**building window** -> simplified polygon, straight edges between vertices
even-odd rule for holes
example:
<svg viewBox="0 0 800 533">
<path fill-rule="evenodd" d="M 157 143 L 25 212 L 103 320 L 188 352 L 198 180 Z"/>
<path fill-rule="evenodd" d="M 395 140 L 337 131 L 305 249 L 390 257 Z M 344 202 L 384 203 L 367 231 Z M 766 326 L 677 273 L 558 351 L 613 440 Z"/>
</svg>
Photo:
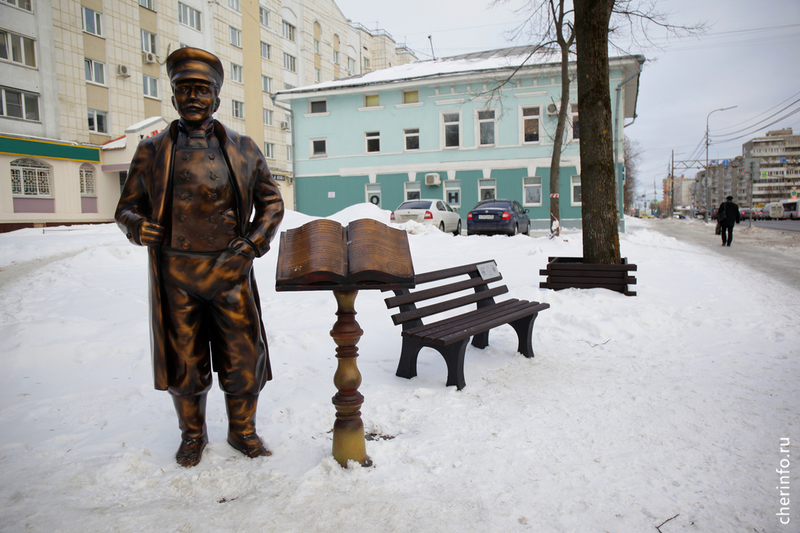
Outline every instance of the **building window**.
<svg viewBox="0 0 800 533">
<path fill-rule="evenodd" d="M 523 177 L 523 204 L 526 206 L 538 206 L 542 205 L 542 177 Z"/>
<path fill-rule="evenodd" d="M 234 118 L 244 119 L 244 103 L 236 100 L 232 100 L 232 114 Z"/>
<path fill-rule="evenodd" d="M 91 165 L 87 163 L 83 163 L 79 169 L 80 179 L 80 194 L 83 196 L 88 196 L 92 197 L 96 196 L 96 189 L 95 168 Z"/>
<path fill-rule="evenodd" d="M 382 201 L 381 185 L 377 183 L 368 183 L 365 188 L 366 196 L 366 201 L 381 208 Z"/>
<path fill-rule="evenodd" d="M 292 145 L 287 145 L 286 148 L 286 160 L 289 162 L 293 162 L 293 149 Z"/>
<path fill-rule="evenodd" d="M 327 142 L 324 138 L 322 139 L 311 139 L 311 157 L 322 157 L 327 155 Z"/>
<path fill-rule="evenodd" d="M 419 101 L 419 96 L 418 91 L 403 91 L 403 104 L 418 103 Z"/>
<path fill-rule="evenodd" d="M 295 34 L 296 30 L 295 26 L 291 24 L 284 20 L 283 19 L 282 26 L 282 33 L 284 38 L 293 42 L 295 41 Z"/>
<path fill-rule="evenodd" d="M 241 48 L 242 44 L 242 37 L 241 30 L 231 26 L 229 27 L 230 44 L 235 46 Z"/>
<path fill-rule="evenodd" d="M 523 142 L 526 143 L 539 142 L 539 117 L 540 111 L 539 107 L 522 107 L 523 127 Z"/>
<path fill-rule="evenodd" d="M 265 59 L 271 59 L 271 45 L 263 41 L 261 41 L 261 57 Z"/>
<path fill-rule="evenodd" d="M 269 10 L 262 6 L 259 6 L 259 22 L 262 26 L 269 27 L 270 18 L 269 15 Z"/>
<path fill-rule="evenodd" d="M 88 123 L 89 131 L 97 133 L 108 133 L 108 127 L 107 112 L 93 109 L 88 109 Z"/>
<path fill-rule="evenodd" d="M 263 110 L 263 121 L 264 125 L 272 126 L 273 124 L 273 111 L 269 109 L 265 108 Z"/>
<path fill-rule="evenodd" d="M 314 50 L 315 54 L 320 54 L 321 44 L 319 40 L 318 39 L 314 39 L 313 42 Z"/>
<path fill-rule="evenodd" d="M 491 146 L 495 144 L 495 133 L 496 129 L 495 110 L 480 110 L 478 113 L 479 137 L 480 146 Z"/>
<path fill-rule="evenodd" d="M 460 145 L 460 113 L 442 113 L 443 123 L 444 144 L 445 148 L 458 148 Z"/>
<path fill-rule="evenodd" d="M 405 201 L 412 200 L 421 199 L 421 182 L 404 182 L 404 191 Z"/>
<path fill-rule="evenodd" d="M 337 65 L 339 64 L 340 58 L 340 54 L 339 50 L 333 50 L 333 63 Z"/>
<path fill-rule="evenodd" d="M 419 137 L 419 128 L 413 128 L 409 129 L 403 129 L 405 151 L 410 151 L 419 150 L 420 146 Z"/>
<path fill-rule="evenodd" d="M 201 15 L 199 11 L 178 1 L 178 18 L 180 23 L 190 27 L 198 31 L 201 31 Z"/>
<path fill-rule="evenodd" d="M 140 30 L 141 34 L 141 46 L 142 51 L 157 54 L 156 48 L 157 42 L 156 38 L 156 34 L 149 32 L 145 30 Z"/>
<path fill-rule="evenodd" d="M 572 139 L 579 139 L 579 123 L 578 108 L 577 104 L 571 104 L 572 120 Z"/>
<path fill-rule="evenodd" d="M 159 98 L 159 80 L 158 78 L 146 75 L 143 75 L 143 94 L 150 97 L 155 98 Z"/>
<path fill-rule="evenodd" d="M 363 70 L 367 72 L 371 71 L 370 70 L 370 59 L 366 57 L 364 57 L 363 60 Z"/>
<path fill-rule="evenodd" d="M 275 157 L 275 144 L 266 142 L 264 144 L 264 154 L 265 158 L 274 159 Z"/>
<path fill-rule="evenodd" d="M 284 68 L 292 72 L 296 72 L 296 58 L 288 53 L 284 53 Z"/>
<path fill-rule="evenodd" d="M 51 185 L 50 168 L 46 165 L 38 160 L 27 158 L 15 159 L 10 164 L 10 168 L 12 187 L 12 194 L 18 196 L 28 196 L 51 197 Z"/>
<path fill-rule="evenodd" d="M 228 0 L 228 4 L 230 8 L 234 9 L 236 11 L 241 11 L 240 4 L 240 0 Z"/>
<path fill-rule="evenodd" d="M 243 83 L 243 67 L 240 65 L 231 62 L 231 80 L 236 82 Z"/>
<path fill-rule="evenodd" d="M 444 190 L 445 200 L 447 204 L 454 208 L 459 208 L 461 205 L 461 184 L 460 180 L 444 180 Z"/>
<path fill-rule="evenodd" d="M 4 31 L 0 31 L 0 58 L 16 63 L 34 67 L 36 66 L 34 42 L 32 39 Z"/>
<path fill-rule="evenodd" d="M 327 113 L 327 100 L 317 100 L 315 101 L 310 101 L 309 103 L 310 113 L 314 114 L 323 113 Z"/>
<path fill-rule="evenodd" d="M 155 0 L 139 0 L 139 5 L 153 11 L 155 11 Z"/>
<path fill-rule="evenodd" d="M 380 95 L 378 94 L 374 94 L 370 95 L 366 95 L 365 98 L 365 107 L 379 107 L 380 105 Z"/>
<path fill-rule="evenodd" d="M 39 95 L 4 87 L 0 89 L 0 116 L 9 117 L 32 121 L 39 121 Z"/>
<path fill-rule="evenodd" d="M 104 63 L 90 59 L 85 59 L 85 77 L 87 81 L 103 85 L 105 84 Z"/>
<path fill-rule="evenodd" d="M 571 176 L 571 204 L 574 206 L 581 205 L 581 180 L 580 176 Z"/>
<path fill-rule="evenodd" d="M 1 0 L 7 3 L 28 11 L 32 11 L 31 0 Z"/>
<path fill-rule="evenodd" d="M 314 77 L 315 83 L 320 83 L 322 80 L 322 76 L 321 69 L 315 67 L 314 72 Z"/>
<path fill-rule="evenodd" d="M 480 200 L 490 200 L 496 198 L 496 179 L 479 179 L 479 196 Z"/>
<path fill-rule="evenodd" d="M 272 78 L 262 75 L 262 89 L 264 92 L 271 93 L 273 92 L 273 82 Z"/>
<path fill-rule="evenodd" d="M 380 132 L 376 131 L 371 132 L 366 132 L 366 151 L 369 153 L 375 153 L 380 152 Z"/>
<path fill-rule="evenodd" d="M 348 56 L 347 61 L 347 69 L 348 75 L 352 75 L 356 73 L 356 63 L 354 58 Z"/>
<path fill-rule="evenodd" d="M 82 13 L 82 30 L 98 36 L 103 36 L 102 27 L 102 14 L 83 6 L 81 7 Z"/>
</svg>

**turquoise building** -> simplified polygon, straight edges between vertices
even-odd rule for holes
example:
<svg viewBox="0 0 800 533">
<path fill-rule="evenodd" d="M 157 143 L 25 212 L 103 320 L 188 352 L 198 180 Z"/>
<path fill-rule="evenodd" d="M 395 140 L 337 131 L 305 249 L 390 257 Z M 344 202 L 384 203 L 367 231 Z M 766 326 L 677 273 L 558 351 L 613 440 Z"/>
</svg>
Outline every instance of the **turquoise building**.
<svg viewBox="0 0 800 533">
<path fill-rule="evenodd" d="M 442 198 L 460 213 L 463 220 L 478 200 L 495 197 L 517 200 L 528 210 L 534 228 L 549 228 L 549 195 L 559 193 L 562 226 L 580 226 L 581 188 L 577 86 L 573 81 L 570 90 L 570 106 L 560 164 L 559 191 L 549 189 L 549 171 L 561 91 L 560 65 L 554 55 L 533 54 L 530 47 L 516 47 L 401 65 L 348 78 L 277 92 L 276 100 L 290 106 L 293 121 L 283 126 L 293 130 L 295 203 L 298 212 L 325 217 L 356 203 L 370 202 L 391 211 L 408 198 Z M 610 81 L 620 204 L 622 191 L 622 148 L 624 120 L 635 118 L 640 68 L 645 59 L 641 55 L 610 58 Z"/>
</svg>

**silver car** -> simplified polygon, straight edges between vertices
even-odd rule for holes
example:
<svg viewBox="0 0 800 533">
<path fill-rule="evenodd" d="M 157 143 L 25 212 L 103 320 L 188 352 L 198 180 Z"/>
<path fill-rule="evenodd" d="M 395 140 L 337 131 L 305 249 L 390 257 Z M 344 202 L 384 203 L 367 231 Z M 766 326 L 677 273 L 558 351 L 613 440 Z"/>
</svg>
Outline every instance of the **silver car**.
<svg viewBox="0 0 800 533">
<path fill-rule="evenodd" d="M 442 200 L 428 199 L 416 199 L 407 201 L 401 204 L 396 210 L 392 212 L 390 217 L 392 222 L 401 223 L 411 220 L 421 223 L 433 225 L 437 227 L 443 232 L 452 232 L 455 236 L 461 233 L 462 225 L 460 215 L 454 211 L 451 207 Z"/>
</svg>

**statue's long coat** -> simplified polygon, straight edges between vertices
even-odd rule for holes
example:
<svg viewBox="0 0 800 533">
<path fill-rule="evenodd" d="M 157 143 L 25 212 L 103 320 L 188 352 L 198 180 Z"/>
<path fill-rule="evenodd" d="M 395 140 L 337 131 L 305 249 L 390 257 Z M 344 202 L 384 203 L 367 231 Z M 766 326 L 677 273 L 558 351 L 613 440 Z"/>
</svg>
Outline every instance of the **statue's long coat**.
<svg viewBox="0 0 800 533">
<path fill-rule="evenodd" d="M 256 246 L 256 256 L 260 257 L 269 250 L 271 240 L 283 216 L 283 202 L 278 188 L 271 176 L 266 161 L 251 138 L 239 134 L 215 121 L 214 131 L 231 173 L 236 193 L 239 235 L 251 241 Z M 139 245 L 139 226 L 146 220 L 165 226 L 165 234 L 169 235 L 171 215 L 168 211 L 172 162 L 178 131 L 178 121 L 174 121 L 163 132 L 141 142 L 132 161 L 115 216 L 117 223 L 132 243 Z M 167 391 L 169 356 L 165 348 L 161 274 L 159 264 L 159 247 L 149 247 L 149 293 L 152 355 L 155 389 Z M 250 275 L 260 318 L 261 309 L 254 275 L 252 269 Z M 271 370 L 267 359 L 266 380 L 271 379 Z M 267 340 L 261 320 L 262 339 Z"/>
</svg>

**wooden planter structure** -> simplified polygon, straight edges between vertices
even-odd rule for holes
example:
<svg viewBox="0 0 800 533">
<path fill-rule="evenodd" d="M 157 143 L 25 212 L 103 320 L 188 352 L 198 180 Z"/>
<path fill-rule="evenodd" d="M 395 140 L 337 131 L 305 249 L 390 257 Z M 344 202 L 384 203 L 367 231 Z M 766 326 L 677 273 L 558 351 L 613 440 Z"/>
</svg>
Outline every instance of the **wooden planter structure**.
<svg viewBox="0 0 800 533">
<path fill-rule="evenodd" d="M 546 269 L 540 270 L 540 275 L 547 276 L 546 281 L 540 283 L 540 288 L 559 290 L 570 288 L 586 289 L 591 288 L 603 288 L 619 292 L 627 296 L 636 296 L 636 292 L 629 290 L 628 285 L 636 284 L 636 278 L 629 273 L 637 270 L 637 265 L 628 263 L 626 258 L 622 258 L 620 265 L 593 264 L 584 264 L 582 257 L 549 257 Z"/>
</svg>

